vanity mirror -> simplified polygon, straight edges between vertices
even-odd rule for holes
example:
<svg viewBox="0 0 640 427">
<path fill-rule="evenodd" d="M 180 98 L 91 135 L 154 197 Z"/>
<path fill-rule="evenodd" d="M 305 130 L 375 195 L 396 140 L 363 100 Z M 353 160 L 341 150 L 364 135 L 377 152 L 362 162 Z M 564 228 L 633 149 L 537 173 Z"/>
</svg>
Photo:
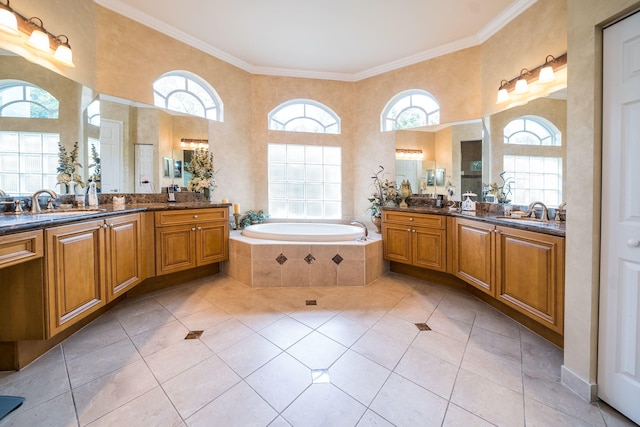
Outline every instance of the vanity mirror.
<svg viewBox="0 0 640 427">
<path fill-rule="evenodd" d="M 27 61 L 21 57 L 8 52 L 0 52 L 0 89 L 19 82 L 28 83 L 26 92 L 32 96 L 23 102 L 26 115 L 19 117 L 3 117 L 10 109 L 0 107 L 0 155 L 5 159 L 0 169 L 0 189 L 13 196 L 28 195 L 41 188 L 50 188 L 61 191 L 56 179 L 58 140 L 71 150 L 75 141 L 79 142 L 78 162 L 84 167 L 76 169 L 85 181 L 98 179 L 102 193 L 142 193 L 159 192 L 161 188 L 173 185 L 185 186 L 184 153 L 179 141 L 184 138 L 208 140 L 208 120 L 200 117 L 188 116 L 139 103 L 102 94 L 98 96 L 94 91 L 43 67 Z M 39 116 L 43 100 L 29 85 L 41 88 L 60 103 L 56 118 L 46 119 Z M 162 159 L 166 157 L 171 159 L 172 171 L 182 170 L 178 177 L 174 172 L 165 177 Z M 13 103 L 13 110 L 17 109 L 13 92 L 3 92 L 0 102 Z M 34 135 L 39 135 L 40 152 L 37 160 L 33 154 Z M 99 177 L 96 176 L 96 167 L 99 162 Z M 21 138 L 25 140 L 24 144 L 19 143 Z"/>
<path fill-rule="evenodd" d="M 531 100 L 527 104 L 513 107 L 480 120 L 445 124 L 395 131 L 397 153 L 421 150 L 422 159 L 407 159 L 396 156 L 396 182 L 408 179 L 415 194 L 445 194 L 449 181 L 455 188 L 454 200 L 461 200 L 460 195 L 466 192 L 478 194 L 480 200 L 483 190 L 483 183 L 501 183 L 500 173 L 507 171 L 514 180 L 512 203 L 526 205 L 535 200 L 540 200 L 554 208 L 563 201 L 566 165 L 566 89 L 552 93 L 547 97 Z"/>
</svg>

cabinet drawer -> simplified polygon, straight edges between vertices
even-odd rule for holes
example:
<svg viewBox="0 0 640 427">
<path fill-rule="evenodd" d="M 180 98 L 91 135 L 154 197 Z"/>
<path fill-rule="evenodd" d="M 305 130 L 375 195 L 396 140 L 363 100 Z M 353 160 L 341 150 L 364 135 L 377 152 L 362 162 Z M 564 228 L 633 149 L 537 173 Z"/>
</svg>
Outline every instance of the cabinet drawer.
<svg viewBox="0 0 640 427">
<path fill-rule="evenodd" d="M 155 220 L 156 226 L 162 226 L 186 224 L 192 224 L 195 222 L 224 220 L 228 219 L 228 208 L 218 208 L 214 209 L 192 209 L 176 211 L 171 211 L 155 212 Z"/>
<path fill-rule="evenodd" d="M 423 227 L 442 229 L 446 229 L 446 216 L 442 215 L 424 214 L 420 214 L 407 212 L 387 211 L 383 211 L 383 222 L 407 224 L 412 224 Z"/>
<path fill-rule="evenodd" d="M 20 263 L 43 257 L 43 235 L 42 231 L 34 231 L 4 236 L 0 236 L 0 268 L 8 267 Z"/>
</svg>

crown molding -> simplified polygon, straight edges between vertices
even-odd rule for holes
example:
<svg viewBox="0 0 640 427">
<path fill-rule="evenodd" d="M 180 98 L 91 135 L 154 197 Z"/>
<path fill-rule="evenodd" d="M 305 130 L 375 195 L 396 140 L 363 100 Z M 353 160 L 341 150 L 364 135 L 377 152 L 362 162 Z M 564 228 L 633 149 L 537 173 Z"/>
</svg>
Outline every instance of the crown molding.
<svg viewBox="0 0 640 427">
<path fill-rule="evenodd" d="M 130 6 L 123 0 L 92 0 L 97 4 L 191 46 L 252 74 L 289 77 L 355 82 L 401 68 L 481 44 L 495 34 L 512 20 L 538 1 L 536 0 L 517 0 L 476 34 L 450 43 L 352 74 L 257 66 L 253 65 L 177 29 Z"/>
</svg>

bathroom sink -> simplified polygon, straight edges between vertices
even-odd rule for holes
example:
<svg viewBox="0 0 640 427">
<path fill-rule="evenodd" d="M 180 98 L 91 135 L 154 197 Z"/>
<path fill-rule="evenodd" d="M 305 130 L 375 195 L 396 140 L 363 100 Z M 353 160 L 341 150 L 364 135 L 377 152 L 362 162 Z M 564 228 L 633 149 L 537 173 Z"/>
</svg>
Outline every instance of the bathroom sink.
<svg viewBox="0 0 640 427">
<path fill-rule="evenodd" d="M 509 222 L 518 223 L 532 223 L 540 225 L 546 224 L 545 222 L 539 219 L 536 219 L 528 217 L 523 218 L 507 217 L 500 216 L 496 218 L 498 219 Z"/>
<path fill-rule="evenodd" d="M 81 210 L 70 210 L 48 211 L 42 211 L 38 213 L 29 213 L 26 215 L 38 216 L 42 217 L 59 216 L 77 216 L 105 212 L 104 210 L 98 209 L 85 209 Z"/>
</svg>

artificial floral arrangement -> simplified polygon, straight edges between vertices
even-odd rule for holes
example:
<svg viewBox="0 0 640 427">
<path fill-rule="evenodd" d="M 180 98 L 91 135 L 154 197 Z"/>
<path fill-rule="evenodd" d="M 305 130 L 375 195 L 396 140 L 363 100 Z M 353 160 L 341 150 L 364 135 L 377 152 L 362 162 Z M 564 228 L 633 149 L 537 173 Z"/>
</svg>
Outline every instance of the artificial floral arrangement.
<svg viewBox="0 0 640 427">
<path fill-rule="evenodd" d="M 82 181 L 82 177 L 76 172 L 76 167 L 83 167 L 77 160 L 78 154 L 78 142 L 76 141 L 71 151 L 69 151 L 60 143 L 58 143 L 59 148 L 58 159 L 59 164 L 56 170 L 58 172 L 57 179 L 59 185 L 64 184 L 66 185 L 72 182 L 79 184 L 83 189 L 86 184 Z"/>
<path fill-rule="evenodd" d="M 91 144 L 91 158 L 93 163 L 88 166 L 89 169 L 93 167 L 94 169 L 89 179 L 89 182 L 95 182 L 97 191 L 99 194 L 101 191 L 101 166 L 99 154 L 96 149 L 95 144 Z"/>
<path fill-rule="evenodd" d="M 191 162 L 185 165 L 185 170 L 192 174 L 192 178 L 188 181 L 187 190 L 196 192 L 203 191 L 207 199 L 211 193 L 217 186 L 215 179 L 216 172 L 214 168 L 213 154 L 206 148 L 195 149 Z"/>
<path fill-rule="evenodd" d="M 252 224 L 259 223 L 257 224 L 263 223 L 264 220 L 270 216 L 264 213 L 265 212 L 261 209 L 257 211 L 250 210 L 246 212 L 246 216 L 241 220 L 242 227 L 246 227 Z"/>
<path fill-rule="evenodd" d="M 502 181 L 502 185 L 500 186 L 495 182 L 491 184 L 483 184 L 484 190 L 488 194 L 494 194 L 498 203 L 503 204 L 508 204 L 512 201 L 508 197 L 511 193 L 511 189 L 513 184 L 515 184 L 515 180 L 511 177 L 505 178 L 506 170 L 499 174 Z"/>
<path fill-rule="evenodd" d="M 386 205 L 392 203 L 396 206 L 399 201 L 400 197 L 394 181 L 390 181 L 384 177 L 384 166 L 379 166 L 380 169 L 370 178 L 374 179 L 372 183 L 373 189 L 371 196 L 368 199 L 371 204 L 367 209 L 372 217 L 381 217 L 382 213 L 381 208 Z"/>
</svg>

